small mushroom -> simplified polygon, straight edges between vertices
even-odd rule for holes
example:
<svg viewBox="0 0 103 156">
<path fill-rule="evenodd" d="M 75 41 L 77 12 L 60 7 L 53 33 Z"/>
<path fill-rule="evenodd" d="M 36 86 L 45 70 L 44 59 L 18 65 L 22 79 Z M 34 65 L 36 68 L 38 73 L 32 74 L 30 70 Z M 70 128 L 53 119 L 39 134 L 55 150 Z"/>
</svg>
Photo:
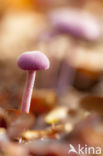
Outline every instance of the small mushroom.
<svg viewBox="0 0 103 156">
<path fill-rule="evenodd" d="M 33 51 L 31 52 L 26 52 L 20 55 L 17 61 L 19 67 L 22 69 L 27 71 L 27 80 L 26 87 L 24 91 L 23 100 L 22 98 L 21 112 L 24 112 L 29 113 L 31 99 L 34 83 L 37 69 L 38 70 L 44 70 L 48 69 L 50 64 L 49 60 L 46 55 L 39 51 Z"/>
</svg>

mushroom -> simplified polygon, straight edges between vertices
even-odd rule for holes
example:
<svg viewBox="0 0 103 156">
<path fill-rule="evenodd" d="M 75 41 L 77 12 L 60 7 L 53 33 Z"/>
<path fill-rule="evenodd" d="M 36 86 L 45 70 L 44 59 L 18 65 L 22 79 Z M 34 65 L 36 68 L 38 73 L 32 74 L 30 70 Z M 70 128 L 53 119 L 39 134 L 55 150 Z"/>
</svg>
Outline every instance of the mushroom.
<svg viewBox="0 0 103 156">
<path fill-rule="evenodd" d="M 71 84 L 71 77 L 73 82 L 74 75 L 75 73 L 73 69 L 74 58 L 76 58 L 76 55 L 74 55 L 74 51 L 75 52 L 77 48 L 79 43 L 78 43 L 81 39 L 84 40 L 93 41 L 91 42 L 98 40 L 100 36 L 100 28 L 98 23 L 94 17 L 88 13 L 83 11 L 79 9 L 69 9 L 69 10 L 65 8 L 63 9 L 57 9 L 53 11 L 49 14 L 49 20 L 52 26 L 58 33 L 59 34 L 65 34 L 70 36 L 70 35 L 72 36 L 71 41 L 71 46 L 70 48 L 73 53 L 69 54 L 68 49 L 66 54 L 64 57 L 63 62 L 61 66 L 60 73 L 59 77 L 58 82 L 57 90 L 59 90 L 59 93 L 65 89 L 67 88 L 68 84 Z"/>
<path fill-rule="evenodd" d="M 84 12 L 78 9 L 69 9 L 69 10 L 65 8 L 63 9 L 57 9 L 53 11 L 49 14 L 49 20 L 52 26 L 60 33 L 64 33 L 69 34 L 75 37 L 79 38 L 79 37 L 84 39 L 94 41 L 92 40 L 97 40 L 100 36 L 100 30 L 99 25 L 95 18 L 93 16 L 86 12 Z"/>
<path fill-rule="evenodd" d="M 38 70 L 45 70 L 49 68 L 50 64 L 49 60 L 46 55 L 39 51 L 32 51 L 30 52 L 25 52 L 19 56 L 17 62 L 19 67 L 22 69 L 27 71 L 27 79 L 26 88 L 25 86 L 24 94 L 22 99 L 21 112 L 24 112 L 29 113 L 31 99 L 34 83 L 37 69 Z"/>
</svg>

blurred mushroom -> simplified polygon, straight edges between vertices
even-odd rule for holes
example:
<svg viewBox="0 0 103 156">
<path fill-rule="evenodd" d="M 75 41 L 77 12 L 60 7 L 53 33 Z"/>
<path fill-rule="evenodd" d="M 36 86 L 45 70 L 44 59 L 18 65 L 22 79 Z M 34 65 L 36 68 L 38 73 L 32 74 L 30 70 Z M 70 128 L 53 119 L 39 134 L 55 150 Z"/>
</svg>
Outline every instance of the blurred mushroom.
<svg viewBox="0 0 103 156">
<path fill-rule="evenodd" d="M 100 28 L 98 23 L 95 18 L 91 15 L 78 9 L 68 9 L 68 11 L 65 7 L 64 9 L 56 9 L 49 14 L 49 20 L 51 24 L 56 31 L 61 34 L 72 35 L 73 37 L 73 39 L 71 41 L 71 48 L 70 50 L 72 51 L 71 54 L 66 53 L 65 57 L 64 57 L 62 66 L 61 67 L 58 83 L 58 90 L 61 90 L 66 89 L 68 83 L 69 78 L 70 80 L 69 82 L 72 83 L 71 81 L 71 78 L 73 82 L 74 72 L 72 68 L 73 67 L 72 65 L 74 60 L 74 56 L 76 58 L 75 54 L 72 54 L 73 51 L 73 53 L 75 52 L 76 54 L 76 49 L 78 44 L 78 38 L 79 40 L 81 39 L 91 41 L 97 41 L 100 37 Z"/>
<path fill-rule="evenodd" d="M 52 25 L 55 29 L 61 33 L 65 33 L 68 34 L 66 33 L 73 35 L 73 36 L 78 38 L 79 37 L 84 39 L 94 41 L 92 40 L 97 40 L 100 36 L 100 29 L 99 25 L 94 17 L 91 15 L 78 9 L 70 9 L 72 10 L 68 9 L 64 8 L 65 9 L 57 9 L 53 11 L 49 14 L 49 20 Z"/>
</svg>

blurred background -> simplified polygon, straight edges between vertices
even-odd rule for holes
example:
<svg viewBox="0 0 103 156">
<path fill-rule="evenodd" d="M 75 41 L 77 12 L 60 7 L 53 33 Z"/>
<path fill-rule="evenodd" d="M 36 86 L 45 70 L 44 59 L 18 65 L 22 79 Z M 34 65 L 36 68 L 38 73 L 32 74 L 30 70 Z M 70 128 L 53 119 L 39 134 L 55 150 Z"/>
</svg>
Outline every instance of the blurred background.
<svg viewBox="0 0 103 156">
<path fill-rule="evenodd" d="M 21 53 L 25 51 L 40 50 L 44 52 L 50 59 L 51 65 L 50 70 L 46 71 L 41 71 L 37 73 L 36 82 L 35 88 L 50 90 L 50 97 L 55 95 L 60 96 L 65 96 L 67 101 L 70 94 L 73 100 L 74 98 L 74 92 L 79 93 L 79 95 L 89 95 L 93 94 L 101 96 L 103 95 L 103 85 L 102 81 L 103 65 L 103 1 L 101 0 L 35 0 L 0 0 L 0 95 L 1 105 L 4 107 L 18 107 L 19 103 L 20 103 L 19 98 L 22 95 L 26 77 L 26 73 L 20 70 L 17 66 L 17 58 Z"/>
<path fill-rule="evenodd" d="M 4 143 L 5 141 L 5 134 L 3 137 L 1 128 L 7 128 L 7 134 L 13 141 L 17 141 L 22 148 L 22 138 L 24 138 L 25 150 L 27 150 L 27 146 L 32 146 L 34 154 L 36 156 L 35 149 L 41 155 L 43 155 L 42 150 L 45 155 L 56 155 L 51 153 L 52 149 L 56 150 L 57 155 L 64 156 L 63 152 L 66 152 L 64 143 L 66 143 L 69 149 L 69 143 L 77 147 L 78 144 L 95 147 L 103 147 L 103 0 L 0 0 L 0 155 L 6 155 L 1 151 L 1 147 L 4 136 Z M 31 114 L 27 114 L 17 119 L 19 115 L 18 110 L 20 107 L 21 101 L 26 79 L 26 72 L 17 67 L 17 59 L 20 54 L 27 51 L 32 51 L 35 50 L 39 50 L 46 54 L 50 60 L 50 69 L 46 71 L 37 71 L 36 80 L 32 98 L 30 111 L 34 115 L 30 117 Z M 21 151 L 21 156 L 24 155 L 21 150 L 16 150 L 15 145 L 11 144 L 11 146 L 4 146 L 3 149 L 9 155 L 20 155 L 19 152 Z M 32 130 L 28 129 L 32 123 Z M 10 154 L 13 149 L 14 154 Z M 49 142 L 45 142 L 47 138 Z M 101 156 L 103 156 L 103 152 L 102 150 Z M 18 141 L 14 139 L 17 137 Z M 22 133 L 23 131 L 28 133 Z M 39 141 L 38 143 L 33 141 Z M 29 154 L 33 155 L 32 152 Z M 50 146 L 50 153 L 49 149 Z"/>
</svg>

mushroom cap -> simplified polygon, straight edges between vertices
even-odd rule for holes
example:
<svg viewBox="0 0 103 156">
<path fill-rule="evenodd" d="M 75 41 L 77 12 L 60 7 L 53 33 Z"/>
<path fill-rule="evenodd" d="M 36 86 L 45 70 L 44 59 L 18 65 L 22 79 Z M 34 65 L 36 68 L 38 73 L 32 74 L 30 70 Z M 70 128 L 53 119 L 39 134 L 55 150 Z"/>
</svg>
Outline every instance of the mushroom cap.
<svg viewBox="0 0 103 156">
<path fill-rule="evenodd" d="M 61 9 L 57 9 L 53 11 L 49 14 L 49 18 L 50 22 L 55 29 L 62 33 L 70 34 L 74 36 L 75 37 L 80 37 L 84 39 L 90 40 L 94 40 L 98 38 L 100 35 L 100 28 L 98 23 L 95 18 L 91 15 L 89 13 L 85 12 L 75 9 L 69 9 L 69 10 L 65 8 L 63 10 L 63 8 Z"/>
<path fill-rule="evenodd" d="M 49 68 L 50 64 L 49 60 L 46 55 L 39 51 L 34 51 L 30 52 L 25 52 L 19 56 L 17 62 L 19 67 L 24 70 L 45 70 Z"/>
</svg>

